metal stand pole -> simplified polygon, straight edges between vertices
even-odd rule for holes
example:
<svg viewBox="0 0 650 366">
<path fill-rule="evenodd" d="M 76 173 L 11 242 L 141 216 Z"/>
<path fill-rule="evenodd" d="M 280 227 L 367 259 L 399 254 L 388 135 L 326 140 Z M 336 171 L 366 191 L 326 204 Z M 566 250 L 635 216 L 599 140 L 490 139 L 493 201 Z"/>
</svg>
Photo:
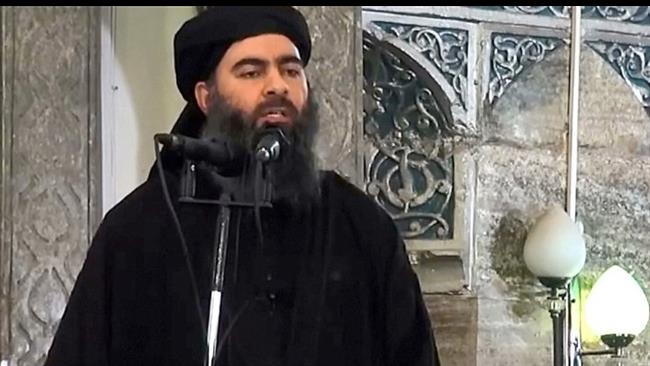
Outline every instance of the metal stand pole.
<svg viewBox="0 0 650 366">
<path fill-rule="evenodd" d="M 567 198 L 566 207 L 569 217 L 575 221 L 576 217 L 577 178 L 578 160 L 578 124 L 580 68 L 581 24 L 581 6 L 571 6 L 571 40 L 569 98 L 569 122 L 568 131 Z M 565 306 L 563 324 L 563 332 L 562 336 L 564 353 L 563 365 L 572 365 L 574 356 L 570 355 L 574 342 L 572 338 L 577 337 L 579 343 L 579 335 L 573 335 L 571 331 L 572 321 L 572 312 L 571 281 L 566 287 Z"/>
<path fill-rule="evenodd" d="M 566 310 L 564 300 L 565 294 L 561 294 L 561 289 L 564 289 L 564 281 L 563 283 L 550 287 L 550 295 L 548 298 L 548 307 L 549 313 L 552 319 L 553 335 L 553 366 L 561 366 L 565 365 L 566 357 L 566 352 L 564 335 L 566 334 L 565 329 Z"/>
<path fill-rule="evenodd" d="M 218 347 L 218 338 L 221 301 L 222 299 L 229 238 L 231 211 L 233 207 L 247 208 L 273 207 L 271 203 L 272 190 L 269 182 L 265 181 L 262 174 L 256 174 L 252 177 L 244 172 L 243 177 L 224 177 L 209 169 L 202 168 L 195 164 L 188 164 L 181 188 L 183 195 L 178 201 L 182 203 L 217 205 L 221 208 L 217 220 L 212 261 L 211 293 L 206 342 L 208 352 L 204 361 L 204 366 L 215 366 Z M 218 200 L 203 198 L 196 199 L 196 180 L 195 175 L 198 169 L 202 172 L 213 187 L 220 187 L 222 192 Z M 267 142 L 258 153 L 256 163 L 262 164 L 278 158 L 280 151 L 280 142 L 268 137 Z M 263 165 L 255 165 L 256 171 L 261 172 Z M 260 185 L 258 179 L 262 180 Z"/>
<path fill-rule="evenodd" d="M 571 26 L 571 40 L 569 98 L 569 116 L 568 135 L 567 196 L 567 213 L 574 221 L 576 217 L 577 174 L 578 152 L 578 127 L 580 67 L 580 54 L 581 32 L 580 21 L 581 15 L 579 6 L 572 7 Z"/>
<path fill-rule="evenodd" d="M 227 246 L 229 238 L 229 231 L 231 212 L 231 208 L 226 204 L 221 207 L 217 221 L 218 239 L 215 243 L 215 247 L 213 253 L 213 264 L 214 268 L 211 292 L 210 309 L 208 321 L 208 328 L 207 337 L 208 351 L 207 366 L 211 366 L 216 365 L 216 356 L 215 352 L 217 348 L 220 310 L 224 279 L 227 250 Z"/>
<path fill-rule="evenodd" d="M 564 322 L 564 311 L 560 311 L 558 312 L 551 312 L 553 331 L 554 336 L 553 339 L 553 366 L 562 366 L 564 363 L 564 342 L 563 332 Z"/>
</svg>

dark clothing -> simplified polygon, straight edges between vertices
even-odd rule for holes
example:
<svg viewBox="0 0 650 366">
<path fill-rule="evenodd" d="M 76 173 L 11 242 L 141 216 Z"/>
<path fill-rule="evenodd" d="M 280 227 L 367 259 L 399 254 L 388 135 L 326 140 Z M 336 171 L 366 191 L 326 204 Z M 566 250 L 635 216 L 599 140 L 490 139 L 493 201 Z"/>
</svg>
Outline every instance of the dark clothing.
<svg viewBox="0 0 650 366">
<path fill-rule="evenodd" d="M 222 302 L 219 340 L 237 313 L 241 313 L 225 343 L 219 365 L 391 365 L 435 365 L 439 363 L 428 316 L 422 298 L 418 281 L 408 261 L 404 246 L 390 217 L 364 193 L 332 172 L 322 174 L 322 199 L 302 214 L 282 207 L 262 210 L 264 246 L 259 245 L 251 209 L 233 211 L 230 243 L 239 234 L 238 245 L 229 245 L 225 288 Z M 99 227 L 75 286 L 46 361 L 46 366 L 171 365 L 202 365 L 205 348 L 188 272 L 173 222 L 163 199 L 160 177 L 153 171 L 149 179 L 109 212 Z M 211 261 L 218 206 L 178 204 L 179 172 L 172 170 L 165 174 L 187 243 L 205 318 L 209 310 Z"/>
</svg>

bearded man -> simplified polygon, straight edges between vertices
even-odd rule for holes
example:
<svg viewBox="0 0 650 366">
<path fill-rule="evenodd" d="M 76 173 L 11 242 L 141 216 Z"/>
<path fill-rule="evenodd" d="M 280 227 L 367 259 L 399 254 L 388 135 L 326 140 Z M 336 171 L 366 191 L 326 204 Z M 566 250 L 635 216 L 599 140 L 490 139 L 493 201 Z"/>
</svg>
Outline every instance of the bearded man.
<svg viewBox="0 0 650 366">
<path fill-rule="evenodd" d="M 313 148 L 318 128 L 317 100 L 309 85 L 305 69 L 311 54 L 310 32 L 303 16 L 291 6 L 255 7 L 213 7 L 184 23 L 174 38 L 176 81 L 181 94 L 188 103 L 171 131 L 174 135 L 205 141 L 222 140 L 251 155 L 264 132 L 274 128 L 282 138 L 282 154 L 268 165 L 263 179 L 272 188 L 268 206 L 234 208 L 228 239 L 218 326 L 216 365 L 439 365 L 433 334 L 416 275 L 409 264 L 402 238 L 387 213 L 357 188 L 333 172 L 317 170 Z M 197 174 L 192 191 L 196 197 L 215 196 L 215 191 L 245 190 L 244 180 L 237 180 L 251 172 L 246 159 L 226 175 L 218 167 L 197 172 L 184 155 L 165 147 L 145 182 L 107 213 L 94 238 L 47 357 L 46 366 L 169 365 L 207 365 L 206 337 L 215 269 L 215 225 L 223 206 L 182 203 L 179 199 L 186 191 L 188 170 Z M 242 183 L 230 186 L 214 184 L 213 176 Z M 262 176 L 253 174 L 254 187 Z"/>
</svg>

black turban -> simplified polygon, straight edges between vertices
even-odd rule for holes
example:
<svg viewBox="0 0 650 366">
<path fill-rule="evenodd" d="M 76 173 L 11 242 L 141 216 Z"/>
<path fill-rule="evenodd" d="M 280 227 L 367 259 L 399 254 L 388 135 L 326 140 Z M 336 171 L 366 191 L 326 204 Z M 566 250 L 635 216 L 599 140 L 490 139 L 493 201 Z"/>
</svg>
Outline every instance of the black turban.
<svg viewBox="0 0 650 366">
<path fill-rule="evenodd" d="M 184 99 L 189 102 L 194 101 L 194 88 L 196 83 L 208 78 L 232 43 L 254 36 L 271 33 L 284 35 L 295 44 L 305 65 L 307 64 L 311 53 L 311 42 L 308 26 L 304 17 L 299 11 L 290 6 L 217 6 L 211 7 L 184 23 L 175 35 L 174 42 L 174 52 L 176 79 L 177 85 Z"/>
</svg>

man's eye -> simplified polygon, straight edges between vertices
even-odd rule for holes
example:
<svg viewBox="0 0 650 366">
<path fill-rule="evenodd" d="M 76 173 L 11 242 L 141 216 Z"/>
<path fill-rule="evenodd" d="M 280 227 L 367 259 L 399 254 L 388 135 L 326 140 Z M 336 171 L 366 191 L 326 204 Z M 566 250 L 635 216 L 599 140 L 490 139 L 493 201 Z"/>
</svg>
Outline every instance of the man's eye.
<svg viewBox="0 0 650 366">
<path fill-rule="evenodd" d="M 292 69 L 288 69 L 287 71 L 286 69 L 286 74 L 291 77 L 299 77 L 300 75 L 300 70 Z"/>
<path fill-rule="evenodd" d="M 241 74 L 241 77 L 246 78 L 256 78 L 260 76 L 262 74 L 258 71 L 254 70 L 250 71 L 244 72 Z"/>
</svg>

